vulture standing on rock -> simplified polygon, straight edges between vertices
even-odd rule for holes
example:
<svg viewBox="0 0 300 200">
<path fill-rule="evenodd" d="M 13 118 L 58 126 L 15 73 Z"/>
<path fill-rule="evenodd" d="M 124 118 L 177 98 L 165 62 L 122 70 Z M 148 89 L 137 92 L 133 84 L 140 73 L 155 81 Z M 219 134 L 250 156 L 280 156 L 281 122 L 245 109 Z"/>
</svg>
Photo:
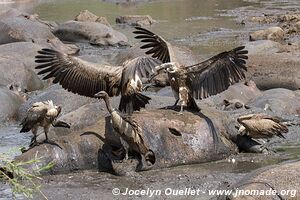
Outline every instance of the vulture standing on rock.
<svg viewBox="0 0 300 200">
<path fill-rule="evenodd" d="M 248 114 L 250 115 L 241 116 L 236 120 L 242 125 L 239 130 L 240 134 L 245 134 L 250 137 L 252 138 L 259 139 L 267 139 L 276 136 L 283 138 L 285 138 L 282 133 L 287 133 L 288 129 L 286 125 L 281 122 L 280 119 L 263 114 Z"/>
<path fill-rule="evenodd" d="M 33 134 L 32 144 L 30 145 L 36 145 L 37 143 L 36 139 L 37 137 L 37 132 L 39 127 L 43 127 L 45 134 L 46 138 L 45 142 L 51 143 L 48 139 L 48 132 L 51 124 L 55 127 L 61 127 L 70 128 L 70 127 L 67 123 L 60 121 L 56 120 L 61 111 L 61 107 L 59 106 L 54 105 L 52 101 L 51 100 L 49 101 L 41 102 L 37 102 L 33 104 L 31 108 L 27 111 L 25 118 L 21 121 L 22 128 L 19 132 L 28 132 L 31 130 Z"/>
<path fill-rule="evenodd" d="M 153 165 L 155 159 L 153 151 L 150 150 L 146 145 L 143 139 L 141 127 L 134 121 L 130 119 L 132 118 L 127 117 L 127 118 L 123 117 L 114 109 L 113 109 L 111 104 L 109 95 L 104 91 L 101 91 L 95 95 L 95 97 L 103 99 L 105 101 L 107 109 L 111 116 L 112 121 L 112 125 L 115 131 L 119 134 L 120 138 L 120 140 L 125 150 L 125 160 L 129 159 L 128 158 L 128 152 L 135 152 L 142 156 L 141 157 L 142 161 L 146 163 L 148 167 L 149 166 Z"/>
<path fill-rule="evenodd" d="M 35 69 L 43 69 L 37 73 L 40 74 L 44 74 L 49 73 L 42 79 L 54 78 L 53 83 L 59 83 L 65 89 L 74 93 L 85 96 L 94 98 L 96 93 L 102 91 L 106 91 L 110 97 L 117 96 L 121 93 L 121 98 L 119 106 L 119 110 L 128 114 L 130 114 L 134 111 L 144 107 L 149 103 L 150 98 L 140 93 L 142 89 L 143 80 L 147 80 L 154 72 L 156 66 L 162 63 L 157 59 L 149 57 L 139 57 L 125 63 L 124 66 L 112 66 L 88 62 L 76 57 L 69 55 L 50 49 L 41 49 L 36 57 L 36 63 L 40 63 Z"/>
<path fill-rule="evenodd" d="M 140 27 L 136 27 L 137 30 L 133 32 L 136 39 L 141 39 L 141 42 L 147 43 L 140 48 L 145 49 L 151 48 L 145 54 L 152 54 L 152 57 L 160 60 L 164 63 L 156 68 L 156 75 L 162 70 L 166 70 L 168 74 L 170 84 L 176 99 L 174 106 L 175 107 L 179 101 L 181 108 L 181 112 L 183 111 L 183 107 L 187 107 L 196 111 L 200 111 L 194 99 L 202 99 L 219 93 L 227 89 L 231 85 L 245 78 L 244 71 L 248 70 L 245 65 L 248 51 L 244 50 L 244 46 L 241 46 L 227 52 L 221 53 L 209 59 L 197 64 L 190 66 L 185 66 L 178 63 L 171 46 L 166 40 L 150 31 Z"/>
</svg>

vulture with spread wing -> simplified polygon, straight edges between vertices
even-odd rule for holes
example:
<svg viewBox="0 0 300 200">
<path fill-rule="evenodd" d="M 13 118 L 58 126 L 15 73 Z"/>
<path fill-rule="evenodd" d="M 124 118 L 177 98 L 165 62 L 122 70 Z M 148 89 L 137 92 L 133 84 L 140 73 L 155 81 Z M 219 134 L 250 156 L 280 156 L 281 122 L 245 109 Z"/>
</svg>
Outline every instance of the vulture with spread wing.
<svg viewBox="0 0 300 200">
<path fill-rule="evenodd" d="M 168 74 L 170 84 L 176 99 L 174 106 L 179 102 L 181 106 L 180 112 L 182 112 L 184 107 L 190 108 L 196 111 L 200 111 L 194 99 L 202 99 L 219 93 L 227 89 L 231 85 L 245 78 L 244 71 L 247 71 L 246 64 L 248 50 L 244 50 L 244 46 L 241 46 L 227 52 L 223 52 L 209 59 L 195 65 L 189 66 L 180 65 L 177 61 L 171 46 L 166 40 L 146 29 L 140 27 L 136 27 L 137 30 L 132 33 L 136 34 L 135 38 L 146 44 L 141 47 L 143 49 L 149 49 L 145 54 L 152 54 L 152 57 L 160 60 L 164 63 L 156 68 L 156 75 L 162 70 L 166 70 Z"/>
<path fill-rule="evenodd" d="M 118 96 L 121 92 L 121 98 L 119 106 L 119 110 L 128 114 L 131 114 L 134 110 L 139 110 L 149 103 L 150 98 L 140 93 L 142 90 L 142 81 L 149 78 L 155 71 L 155 67 L 161 64 L 160 60 L 150 57 L 139 57 L 131 60 L 125 63 L 124 66 L 112 66 L 88 62 L 76 57 L 69 55 L 50 49 L 43 49 L 39 51 L 35 61 L 40 64 L 35 69 L 43 69 L 37 73 L 40 74 L 48 74 L 42 79 L 54 78 L 53 83 L 58 83 L 65 89 L 74 93 L 85 96 L 94 98 L 96 93 L 102 91 L 106 91 L 109 96 Z"/>
</svg>

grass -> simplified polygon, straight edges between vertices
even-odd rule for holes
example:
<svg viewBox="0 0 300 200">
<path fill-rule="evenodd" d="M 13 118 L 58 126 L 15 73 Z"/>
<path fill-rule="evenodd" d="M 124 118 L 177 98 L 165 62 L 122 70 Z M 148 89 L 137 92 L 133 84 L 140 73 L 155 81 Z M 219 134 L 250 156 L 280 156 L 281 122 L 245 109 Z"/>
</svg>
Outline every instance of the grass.
<svg viewBox="0 0 300 200">
<path fill-rule="evenodd" d="M 35 164 L 37 164 L 41 161 L 38 159 L 34 159 L 24 162 L 14 162 L 10 159 L 9 155 L 4 153 L 0 153 L 0 181 L 5 182 L 3 183 L 9 184 L 12 190 L 12 195 L 15 200 L 18 195 L 22 195 L 28 199 L 32 199 L 34 194 L 39 193 L 43 196 L 44 199 L 48 199 L 41 190 L 41 186 L 35 183 L 38 180 L 43 180 L 40 176 L 42 171 L 46 171 L 51 169 L 54 165 L 53 163 L 49 163 L 45 166 L 40 167 L 36 169 L 29 169 L 25 167 Z"/>
</svg>

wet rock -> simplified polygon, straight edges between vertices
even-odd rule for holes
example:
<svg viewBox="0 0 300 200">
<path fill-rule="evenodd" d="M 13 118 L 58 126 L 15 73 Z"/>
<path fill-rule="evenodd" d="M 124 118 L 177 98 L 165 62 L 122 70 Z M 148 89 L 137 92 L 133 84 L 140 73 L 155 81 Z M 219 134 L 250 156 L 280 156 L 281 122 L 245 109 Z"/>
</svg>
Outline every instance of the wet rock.
<svg viewBox="0 0 300 200">
<path fill-rule="evenodd" d="M 248 68 L 249 76 L 256 83 L 259 88 L 264 90 L 274 88 L 285 88 L 294 90 L 300 88 L 300 83 L 299 76 L 300 78 L 299 70 L 297 70 L 300 63 L 298 47 L 293 45 L 282 45 L 278 43 L 270 41 L 255 41 L 247 44 L 246 47 L 249 51 Z"/>
<path fill-rule="evenodd" d="M 111 26 L 106 18 L 107 17 L 104 17 L 100 16 L 100 17 L 94 14 L 87 10 L 83 10 L 85 11 L 82 11 L 76 16 L 74 20 L 76 21 L 87 22 L 98 22 L 108 26 Z"/>
<path fill-rule="evenodd" d="M 181 165 L 183 164 L 200 163 L 223 158 L 235 152 L 235 147 L 226 137 L 227 133 L 222 121 L 227 119 L 225 115 L 213 110 L 208 109 L 202 112 L 208 117 L 212 119 L 220 135 L 216 144 L 206 120 L 203 116 L 194 113 L 184 112 L 184 115 L 178 115 L 177 112 L 170 110 L 145 110 L 134 114 L 133 117 L 143 129 L 144 139 L 151 149 L 155 154 L 156 161 L 152 169 Z M 52 171 L 53 173 L 65 171 L 71 171 L 81 169 L 88 169 L 97 168 L 102 171 L 112 171 L 111 156 L 111 150 L 115 147 L 120 147 L 119 139 L 111 126 L 109 117 L 104 118 L 99 112 L 95 125 L 86 126 L 82 129 L 60 137 L 56 140 L 61 149 L 55 145 L 43 144 L 28 151 L 20 156 L 17 160 L 28 160 L 34 157 L 32 156 L 43 157 L 41 164 L 42 165 L 52 161 L 56 164 Z M 170 130 L 170 128 L 176 129 L 180 134 L 174 135 Z M 91 104 L 90 108 L 86 107 L 85 113 L 96 106 Z"/>
<path fill-rule="evenodd" d="M 9 120 L 15 119 L 18 109 L 21 105 L 23 103 L 23 99 L 12 91 L 7 88 L 2 86 L 1 88 L 0 86 L 0 100 L 1 104 L 0 109 L 0 122 L 2 123 Z"/>
<path fill-rule="evenodd" d="M 116 23 L 119 24 L 126 24 L 132 26 L 148 26 L 153 24 L 157 22 L 156 21 L 152 19 L 153 18 L 149 15 L 127 15 L 123 16 L 120 16 L 116 18 Z"/>
<path fill-rule="evenodd" d="M 0 53 L 0 84 L 3 85 L 8 85 L 16 83 L 20 85 L 20 87 L 25 89 L 28 91 L 32 91 L 40 89 L 44 86 L 42 82 L 37 75 L 32 69 L 26 67 L 24 62 L 22 60 L 16 59 L 16 55 L 17 54 L 13 53 L 9 55 L 1 55 Z"/>
<path fill-rule="evenodd" d="M 231 86 L 226 90 L 216 95 L 214 95 L 206 99 L 197 102 L 201 103 L 199 104 L 200 108 L 206 105 L 208 105 L 212 107 L 216 107 L 221 110 L 222 110 L 224 104 L 224 100 L 231 101 L 239 100 L 237 101 L 242 102 L 247 105 L 249 101 L 258 96 L 261 94 L 261 91 L 257 88 L 255 83 L 252 81 L 248 81 L 247 83 L 243 82 L 237 83 Z"/>
<path fill-rule="evenodd" d="M 255 195 L 255 199 L 267 200 L 270 199 L 299 199 L 300 197 L 298 192 L 300 188 L 299 177 L 300 179 L 300 164 L 299 160 L 294 162 L 280 164 L 262 169 L 256 171 L 248 175 L 239 182 L 240 183 L 235 184 L 234 189 L 237 189 L 237 194 L 226 198 L 228 199 L 241 200 L 239 199 L 247 200 L 253 199 L 253 195 L 243 195 L 242 191 L 254 191 L 252 190 L 263 191 L 267 194 L 263 195 Z M 272 195 L 273 190 L 278 191 Z"/>
<path fill-rule="evenodd" d="M 300 93 L 297 91 L 292 91 L 287 89 L 281 88 L 274 88 L 276 89 L 272 89 L 264 91 L 261 95 L 255 98 L 249 102 L 250 107 L 255 107 L 271 111 L 275 113 L 279 116 L 286 115 L 296 115 L 300 114 Z"/>
<path fill-rule="evenodd" d="M 54 34 L 62 40 L 64 41 L 77 42 L 88 42 L 91 44 L 102 46 L 128 46 L 128 41 L 127 37 L 123 34 L 115 30 L 110 27 L 100 23 L 94 22 L 69 21 L 59 25 L 55 30 Z"/>
<path fill-rule="evenodd" d="M 285 40 L 284 39 L 285 34 L 281 27 L 271 27 L 270 28 L 263 30 L 256 31 L 252 33 L 251 33 L 249 37 L 250 41 L 263 40 L 268 40 L 279 41 L 277 42 Z"/>
<path fill-rule="evenodd" d="M 0 37 L 0 44 L 5 44 L 15 42 L 22 42 L 27 41 L 43 45 L 60 50 L 61 51 L 70 54 L 76 53 L 79 50 L 73 46 L 69 46 L 64 44 L 57 38 L 53 35 L 49 26 L 33 18 L 29 18 L 26 16 L 20 16 L 16 17 L 5 18 L 0 20 L 0 29 L 2 33 Z"/>
</svg>

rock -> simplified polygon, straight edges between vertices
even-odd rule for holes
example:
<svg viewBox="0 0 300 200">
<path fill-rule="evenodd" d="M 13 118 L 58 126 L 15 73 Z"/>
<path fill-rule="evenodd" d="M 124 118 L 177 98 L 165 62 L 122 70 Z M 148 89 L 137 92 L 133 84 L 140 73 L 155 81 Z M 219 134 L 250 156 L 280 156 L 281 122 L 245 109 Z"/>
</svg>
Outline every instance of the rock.
<svg viewBox="0 0 300 200">
<path fill-rule="evenodd" d="M 270 28 L 263 30 L 256 31 L 252 33 L 251 33 L 249 37 L 250 41 L 263 40 L 268 40 L 279 41 L 277 42 L 285 40 L 284 39 L 285 34 L 281 27 L 271 27 Z"/>
<path fill-rule="evenodd" d="M 282 45 L 278 43 L 269 41 L 254 41 L 256 42 L 251 42 L 246 45 L 246 49 L 249 49 L 248 68 L 249 77 L 255 82 L 258 88 L 263 90 L 275 88 L 285 88 L 294 90 L 300 88 L 300 74 L 299 70 L 297 70 L 300 63 L 298 47 L 293 45 Z"/>
<path fill-rule="evenodd" d="M 255 107 L 263 109 L 266 109 L 273 112 L 278 116 L 289 115 L 299 115 L 300 113 L 300 93 L 297 91 L 292 91 L 287 89 L 281 88 L 277 88 L 273 89 L 267 90 L 261 93 L 261 95 L 255 98 L 249 102 L 249 106 L 251 107 Z"/>
<path fill-rule="evenodd" d="M 119 24 L 126 24 L 132 26 L 140 26 L 140 27 L 144 26 L 148 26 L 153 24 L 157 22 L 156 21 L 152 19 L 153 18 L 149 15 L 126 15 L 124 16 L 120 16 L 116 18 L 116 23 Z"/>
<path fill-rule="evenodd" d="M 74 20 L 76 21 L 87 22 L 98 22 L 103 24 L 107 26 L 111 26 L 106 18 L 107 17 L 104 17 L 100 16 L 100 17 L 94 14 L 87 10 L 83 10 L 85 11 L 82 11 L 76 16 Z"/>
<path fill-rule="evenodd" d="M 94 22 L 67 21 L 67 22 L 61 24 L 55 29 L 54 34 L 62 40 L 64 41 L 77 42 L 88 42 L 91 44 L 102 46 L 128 46 L 128 41 L 127 37 L 123 34 L 115 30 L 110 27 L 100 23 Z"/>
<path fill-rule="evenodd" d="M 214 124 L 220 135 L 216 142 L 212 135 L 207 121 L 200 115 L 189 112 L 184 112 L 184 115 L 178 115 L 177 112 L 170 110 L 146 110 L 134 113 L 133 117 L 143 129 L 144 139 L 149 145 L 150 149 L 155 153 L 155 162 L 153 169 L 175 166 L 185 164 L 198 163 L 221 159 L 236 151 L 235 146 L 226 138 L 228 133 L 224 126 L 227 119 L 226 115 L 220 113 L 215 110 L 208 109 L 202 112 L 214 121 Z M 97 168 L 102 171 L 112 171 L 111 156 L 111 149 L 120 146 L 119 138 L 112 128 L 109 117 L 104 118 L 103 115 L 98 113 L 95 125 L 86 126 L 82 129 L 60 137 L 55 141 L 61 148 L 55 145 L 43 144 L 33 148 L 18 157 L 16 161 L 25 161 L 37 157 L 41 157 L 41 161 L 40 166 L 53 161 L 55 165 L 51 173 L 65 172 L 82 169 L 93 169 Z M 86 107 L 86 111 L 95 109 L 95 104 L 90 104 L 90 108 Z M 174 135 L 170 128 L 181 134 Z M 223 125 L 222 120 L 225 120 Z"/>
<path fill-rule="evenodd" d="M 0 87 L 0 100 L 1 104 L 0 109 L 0 122 L 2 123 L 16 118 L 16 114 L 19 108 L 23 102 L 23 99 L 12 91 L 7 88 L 8 87 Z"/>
<path fill-rule="evenodd" d="M 44 46 L 30 42 L 13 42 L 15 43 L 11 43 L 0 45 L 0 55 L 5 56 L 13 57 L 18 61 L 24 63 L 25 67 L 28 69 L 35 70 L 36 63 L 35 62 L 35 56 L 37 55 L 37 51 L 42 50 L 40 49 L 45 48 L 48 46 Z"/>
<path fill-rule="evenodd" d="M 244 200 L 253 199 L 253 196 L 255 196 L 255 199 L 261 200 L 276 199 L 299 199 L 300 197 L 298 192 L 300 188 L 299 177 L 300 179 L 300 161 L 296 161 L 292 162 L 289 162 L 272 166 L 257 170 L 248 175 L 244 178 L 231 189 L 238 189 L 236 194 L 226 198 L 227 199 L 235 200 L 239 200 L 243 199 Z M 256 191 L 261 191 L 265 192 L 265 195 L 243 195 L 242 191 Z M 273 194 L 273 196 L 271 192 L 275 189 L 278 193 Z"/>
<path fill-rule="evenodd" d="M 25 16 L 20 16 L 16 17 L 6 18 L 0 20 L 0 29 L 2 33 L 0 37 L 0 44 L 5 44 L 15 42 L 22 42 L 27 41 L 47 46 L 48 47 L 54 48 L 61 51 L 69 54 L 73 54 L 77 52 L 79 48 L 74 48 L 74 46 L 69 46 L 62 43 L 59 39 L 54 36 L 49 27 L 45 24 L 35 19 L 32 19 Z"/>
<path fill-rule="evenodd" d="M 28 91 L 32 91 L 37 90 L 43 88 L 43 84 L 42 82 L 37 75 L 32 69 L 26 67 L 24 62 L 20 59 L 16 59 L 16 55 L 17 54 L 13 53 L 10 55 L 4 55 L 0 54 L 0 84 L 3 85 L 10 85 L 15 83 L 19 84 L 21 88 L 25 89 Z"/>
</svg>

